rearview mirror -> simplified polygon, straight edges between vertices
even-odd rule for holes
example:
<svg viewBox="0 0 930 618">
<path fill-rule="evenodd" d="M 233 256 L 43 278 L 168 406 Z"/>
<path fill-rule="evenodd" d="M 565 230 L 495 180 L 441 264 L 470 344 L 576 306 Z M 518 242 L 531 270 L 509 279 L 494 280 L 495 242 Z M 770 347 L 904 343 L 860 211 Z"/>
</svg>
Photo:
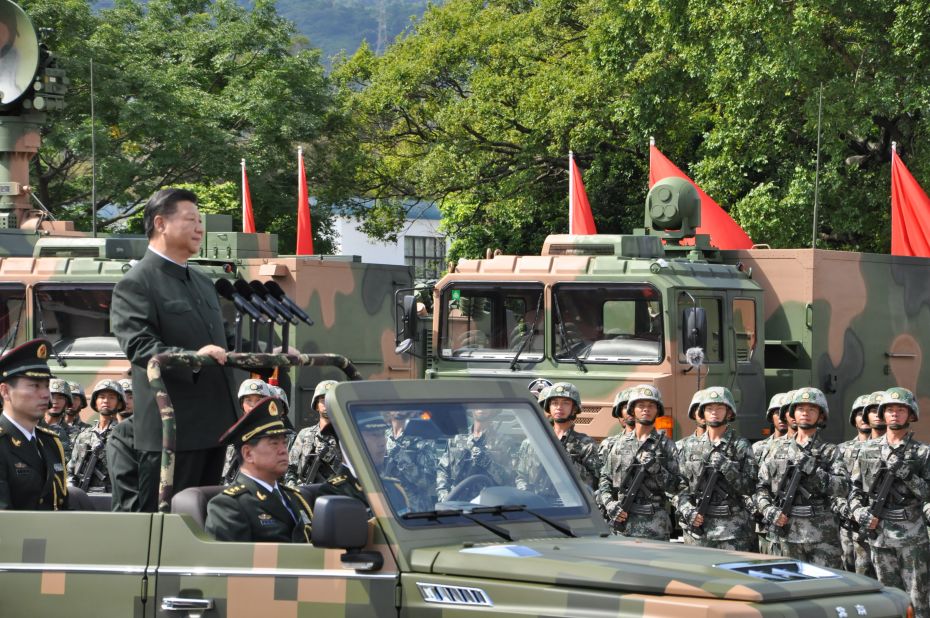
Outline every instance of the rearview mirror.
<svg viewBox="0 0 930 618">
<path fill-rule="evenodd" d="M 400 354 L 405 354 L 411 351 L 416 340 L 417 310 L 416 296 L 412 295 L 404 295 L 399 303 L 395 295 L 395 353 Z M 399 293 L 406 290 L 398 290 Z"/>
<path fill-rule="evenodd" d="M 681 328 L 682 330 L 681 335 L 683 343 L 683 349 L 688 349 L 698 347 L 702 349 L 706 349 L 707 341 L 707 318 L 705 309 L 697 306 L 683 308 Z"/>
<path fill-rule="evenodd" d="M 345 496 L 321 496 L 314 502 L 311 538 L 314 547 L 334 549 L 345 549 L 346 553 L 340 557 L 343 568 L 368 571 L 379 570 L 383 565 L 383 556 L 378 552 L 364 552 L 360 550 L 367 545 L 369 534 L 367 509 L 359 500 Z"/>
</svg>

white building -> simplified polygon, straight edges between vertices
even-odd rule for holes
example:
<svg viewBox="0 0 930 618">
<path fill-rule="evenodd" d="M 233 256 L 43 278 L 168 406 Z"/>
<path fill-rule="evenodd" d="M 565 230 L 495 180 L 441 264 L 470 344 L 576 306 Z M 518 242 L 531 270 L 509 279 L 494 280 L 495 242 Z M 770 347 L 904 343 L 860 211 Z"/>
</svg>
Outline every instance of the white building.
<svg viewBox="0 0 930 618">
<path fill-rule="evenodd" d="M 435 280 L 445 271 L 449 242 L 448 238 L 439 231 L 440 213 L 437 207 L 430 203 L 421 203 L 411 207 L 396 243 L 387 243 L 372 239 L 358 229 L 358 221 L 352 217 L 337 213 L 333 220 L 334 242 L 337 254 L 361 256 L 363 262 L 414 266 L 414 277 L 419 280 Z"/>
</svg>

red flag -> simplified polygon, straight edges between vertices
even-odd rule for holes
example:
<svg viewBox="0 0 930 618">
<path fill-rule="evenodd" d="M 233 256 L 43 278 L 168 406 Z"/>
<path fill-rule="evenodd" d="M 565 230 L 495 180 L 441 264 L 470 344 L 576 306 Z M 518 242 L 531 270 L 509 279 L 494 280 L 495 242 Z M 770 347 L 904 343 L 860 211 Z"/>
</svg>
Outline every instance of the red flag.
<svg viewBox="0 0 930 618">
<path fill-rule="evenodd" d="M 296 255 L 314 255 L 310 209 L 307 184 L 303 156 L 302 148 L 298 148 L 298 206 L 297 229 L 297 242 Z"/>
<path fill-rule="evenodd" d="M 241 159 L 242 177 L 243 228 L 243 233 L 255 233 L 255 228 L 254 217 L 247 176 L 245 159 Z"/>
<path fill-rule="evenodd" d="M 659 180 L 663 178 L 673 176 L 685 179 L 695 187 L 701 199 L 701 217 L 702 225 L 697 228 L 697 233 L 710 235 L 712 244 L 721 249 L 748 249 L 752 247 L 753 242 L 743 229 L 712 199 L 684 173 L 660 152 L 652 142 L 650 148 L 650 171 L 649 184 L 650 188 Z"/>
<path fill-rule="evenodd" d="M 892 232 L 891 249 L 892 255 L 930 257 L 930 199 L 900 159 L 893 145 L 892 151 L 891 184 Z"/>
<path fill-rule="evenodd" d="M 572 152 L 570 150 L 569 163 L 570 167 L 569 190 L 569 233 L 583 235 L 597 234 L 592 212 L 586 193 L 580 171 L 574 161 Z"/>
</svg>

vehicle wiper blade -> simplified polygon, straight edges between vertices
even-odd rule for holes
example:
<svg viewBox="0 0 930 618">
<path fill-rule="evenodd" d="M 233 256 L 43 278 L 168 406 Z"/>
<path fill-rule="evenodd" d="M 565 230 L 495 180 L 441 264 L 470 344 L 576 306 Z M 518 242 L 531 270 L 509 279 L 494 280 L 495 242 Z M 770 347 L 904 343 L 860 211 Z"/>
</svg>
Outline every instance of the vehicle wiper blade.
<svg viewBox="0 0 930 618">
<path fill-rule="evenodd" d="M 443 517 L 459 516 L 475 523 L 507 541 L 514 541 L 512 535 L 506 530 L 494 524 L 482 520 L 468 513 L 461 509 L 451 509 L 447 510 L 439 510 L 408 513 L 401 515 L 401 519 L 430 519 L 437 520 Z M 476 509 L 474 512 L 484 512 Z"/>
<path fill-rule="evenodd" d="M 534 321 L 529 332 L 523 340 L 512 360 L 510 364 L 510 370 L 515 372 L 517 361 L 531 340 L 532 341 L 535 337 L 536 329 L 539 321 L 544 294 L 544 289 L 539 295 L 536 308 L 536 312 L 534 317 Z"/>
<path fill-rule="evenodd" d="M 557 293 L 553 290 L 552 298 L 558 324 L 560 336 L 566 348 L 567 348 L 576 364 L 583 373 L 587 373 L 587 369 L 584 363 L 575 351 L 569 340 L 564 324 L 558 300 Z"/>
<path fill-rule="evenodd" d="M 569 537 L 576 538 L 577 536 L 568 525 L 559 523 L 554 520 L 526 507 L 522 505 L 500 505 L 502 506 L 484 507 L 479 507 L 472 510 L 473 513 L 485 513 L 502 514 L 505 512 L 524 512 L 532 516 Z"/>
</svg>

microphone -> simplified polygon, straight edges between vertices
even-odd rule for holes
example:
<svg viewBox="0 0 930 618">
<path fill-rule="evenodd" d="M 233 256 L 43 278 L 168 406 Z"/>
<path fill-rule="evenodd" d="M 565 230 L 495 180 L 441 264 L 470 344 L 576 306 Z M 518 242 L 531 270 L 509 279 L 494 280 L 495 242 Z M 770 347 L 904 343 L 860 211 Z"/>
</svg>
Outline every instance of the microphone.
<svg viewBox="0 0 930 618">
<path fill-rule="evenodd" d="M 236 279 L 233 284 L 235 289 L 241 296 L 245 298 L 257 308 L 261 312 L 276 323 L 283 325 L 285 321 L 278 313 L 253 292 L 251 287 L 244 280 Z"/>
<path fill-rule="evenodd" d="M 290 311 L 276 299 L 270 295 L 264 284 L 257 280 L 253 280 L 248 284 L 254 293 L 281 315 L 285 320 L 290 321 L 294 326 L 298 325 L 298 321 L 291 311 Z"/>
<path fill-rule="evenodd" d="M 253 321 L 265 323 L 269 322 L 268 318 L 263 316 L 254 305 L 237 293 L 233 286 L 228 279 L 221 278 L 216 281 L 214 285 L 217 292 L 221 296 L 234 303 L 236 310 L 240 313 L 245 313 L 249 315 Z"/>
<path fill-rule="evenodd" d="M 271 296 L 275 298 L 292 312 L 296 317 L 310 326 L 314 324 L 313 320 L 295 303 L 291 299 L 287 297 L 282 288 L 275 281 L 267 281 L 265 286 Z"/>
</svg>

